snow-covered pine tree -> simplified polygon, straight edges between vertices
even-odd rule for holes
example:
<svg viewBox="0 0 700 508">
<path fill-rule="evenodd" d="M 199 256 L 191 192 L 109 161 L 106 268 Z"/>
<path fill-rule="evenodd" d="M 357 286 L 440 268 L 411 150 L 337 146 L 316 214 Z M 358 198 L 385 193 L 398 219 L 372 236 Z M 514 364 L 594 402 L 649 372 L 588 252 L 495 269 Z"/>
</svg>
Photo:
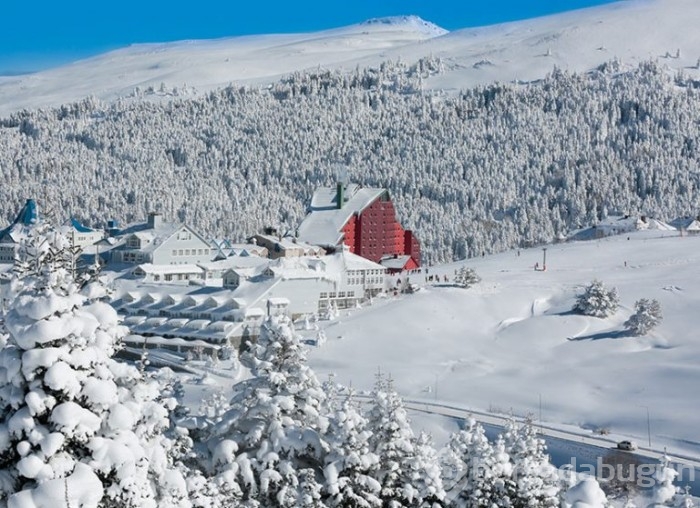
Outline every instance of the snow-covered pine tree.
<svg viewBox="0 0 700 508">
<path fill-rule="evenodd" d="M 327 505 L 331 507 L 350 507 L 379 508 L 382 504 L 378 496 L 381 486 L 374 478 L 377 472 L 378 456 L 370 451 L 369 444 L 370 432 L 367 427 L 367 422 L 354 399 L 352 390 L 349 390 L 346 397 L 330 416 L 327 437 L 330 450 L 325 459 L 324 475 L 326 481 Z"/>
<path fill-rule="evenodd" d="M 672 506 L 672 502 L 676 501 L 676 497 L 680 490 L 673 484 L 678 473 L 671 465 L 668 455 L 664 455 L 656 469 L 654 476 L 655 481 L 652 492 L 652 506 Z"/>
<path fill-rule="evenodd" d="M 465 423 L 465 428 L 453 434 L 445 448 L 441 452 L 440 457 L 443 474 L 443 480 L 448 494 L 452 494 L 454 507 L 465 507 L 469 505 L 474 487 L 474 480 L 478 473 L 478 469 L 483 460 L 491 453 L 491 446 L 481 425 L 470 417 Z"/>
<path fill-rule="evenodd" d="M 500 508 L 508 508 L 513 506 L 513 500 L 516 496 L 517 486 L 513 478 L 513 465 L 506 449 L 506 442 L 503 435 L 499 435 L 495 442 L 478 461 L 475 465 L 475 471 L 472 476 L 473 486 L 470 493 L 470 502 L 467 506 L 475 508 L 492 508 L 496 506 Z"/>
<path fill-rule="evenodd" d="M 417 443 L 401 398 L 395 391 L 391 379 L 385 380 L 379 375 L 372 397 L 372 404 L 368 417 L 369 427 L 372 433 L 369 443 L 371 451 L 379 457 L 378 469 L 376 477 L 381 486 L 380 497 L 383 506 L 392 508 L 420 506 L 424 503 L 440 506 L 440 499 L 422 498 L 430 493 L 416 479 L 414 474 L 417 461 L 424 461 L 423 456 L 419 459 L 417 455 Z M 431 464 L 439 477 L 439 468 L 436 455 L 433 455 Z M 435 488 L 434 484 L 429 487 Z"/>
<path fill-rule="evenodd" d="M 300 486 L 298 471 L 311 468 L 320 477 L 327 446 L 322 437 L 326 430 L 328 423 L 321 411 L 324 395 L 322 388 L 314 373 L 306 364 L 306 353 L 293 329 L 291 321 L 285 316 L 273 316 L 264 321 L 257 343 L 251 345 L 249 350 L 241 355 L 241 363 L 250 370 L 253 377 L 237 385 L 230 409 L 215 428 L 209 444 L 212 451 L 211 466 L 218 483 L 228 489 L 232 497 L 231 501 L 257 502 L 266 507 L 291 507 L 297 504 Z"/>
<path fill-rule="evenodd" d="M 466 266 L 462 266 L 458 271 L 454 281 L 457 286 L 464 288 L 468 288 L 480 282 L 481 279 L 474 269 Z"/>
<path fill-rule="evenodd" d="M 542 508 L 555 508 L 559 503 L 559 479 L 556 468 L 550 463 L 549 457 L 546 453 L 546 446 L 544 440 L 539 437 L 532 420 L 528 418 L 523 424 L 518 427 L 514 442 L 510 444 L 508 452 L 513 463 L 513 479 L 518 487 L 512 503 L 515 508 L 525 508 L 535 506 Z"/>
<path fill-rule="evenodd" d="M 572 311 L 590 316 L 602 318 L 608 317 L 615 313 L 619 306 L 619 299 L 616 288 L 607 289 L 602 282 L 598 280 L 593 280 L 585 289 L 583 293 L 579 295 Z"/>
<path fill-rule="evenodd" d="M 88 303 L 66 266 L 65 239 L 45 226 L 37 225 L 29 230 L 19 249 L 18 270 L 11 283 L 12 293 L 5 321 L 9 341 L 0 354 L 0 467 L 1 473 L 0 496 L 10 507 L 107 506 L 155 507 L 162 494 L 164 506 L 188 506 L 183 477 L 168 462 L 167 443 L 161 439 L 160 432 L 168 423 L 168 411 L 157 399 L 160 391 L 156 385 L 141 379 L 136 368 L 114 361 L 111 357 L 123 331 L 112 308 L 101 302 Z"/>
<path fill-rule="evenodd" d="M 437 508 L 446 505 L 446 493 L 444 488 L 440 463 L 431 436 L 424 432 L 420 432 L 414 442 L 414 458 L 410 461 L 409 466 L 412 473 L 412 485 L 415 490 L 413 496 L 421 501 L 419 506 L 424 506 Z"/>
<path fill-rule="evenodd" d="M 631 334 L 638 336 L 645 335 L 658 325 L 662 319 L 662 313 L 660 304 L 657 300 L 644 298 L 635 302 L 635 312 L 624 324 Z"/>
</svg>

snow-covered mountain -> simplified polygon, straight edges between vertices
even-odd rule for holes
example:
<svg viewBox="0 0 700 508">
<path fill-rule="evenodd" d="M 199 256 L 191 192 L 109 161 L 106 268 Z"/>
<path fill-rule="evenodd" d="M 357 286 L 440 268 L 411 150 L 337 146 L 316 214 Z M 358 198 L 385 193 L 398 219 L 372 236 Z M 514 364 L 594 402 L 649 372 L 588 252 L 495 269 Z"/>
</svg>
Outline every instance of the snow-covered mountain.
<svg viewBox="0 0 700 508">
<path fill-rule="evenodd" d="M 411 61 L 430 55 L 439 56 L 445 61 L 445 73 L 427 81 L 425 86 L 441 89 L 458 89 L 495 81 L 529 81 L 541 78 L 555 66 L 576 71 L 588 70 L 616 57 L 631 66 L 648 59 L 659 59 L 672 68 L 696 73 L 700 52 L 700 34 L 694 25 L 700 17 L 700 2 L 693 0 L 629 0 L 592 8 L 523 21 L 482 28 L 459 30 L 448 34 L 443 29 L 414 16 L 376 19 L 348 27 L 304 34 L 248 36 L 215 40 L 136 45 L 61 67 L 30 75 L 0 78 L 0 114 L 27 108 L 57 105 L 92 95 L 107 100 L 130 95 L 135 87 L 188 86 L 201 92 L 234 83 L 265 84 L 294 71 L 319 67 L 351 69 L 389 59 Z"/>
</svg>

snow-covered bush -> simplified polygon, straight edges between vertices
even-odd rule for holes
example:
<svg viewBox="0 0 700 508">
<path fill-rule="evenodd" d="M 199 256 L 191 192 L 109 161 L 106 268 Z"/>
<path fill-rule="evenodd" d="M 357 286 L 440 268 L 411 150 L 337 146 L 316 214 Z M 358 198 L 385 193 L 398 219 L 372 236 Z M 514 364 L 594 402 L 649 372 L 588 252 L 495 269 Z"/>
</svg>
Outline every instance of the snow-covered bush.
<svg viewBox="0 0 700 508">
<path fill-rule="evenodd" d="M 635 312 L 624 324 L 631 334 L 638 336 L 645 335 L 660 323 L 662 319 L 662 313 L 660 304 L 657 300 L 644 298 L 635 302 Z"/>
<path fill-rule="evenodd" d="M 605 494 L 602 490 L 596 479 L 592 477 L 585 477 L 579 482 L 563 494 L 562 508 L 605 508 L 609 505 Z"/>
<path fill-rule="evenodd" d="M 468 288 L 476 284 L 481 281 L 481 279 L 473 268 L 462 266 L 457 273 L 454 280 L 455 284 L 460 287 Z"/>
<path fill-rule="evenodd" d="M 603 318 L 608 317 L 615 313 L 619 306 L 619 297 L 616 288 L 607 289 L 600 280 L 594 280 L 591 284 L 587 286 L 582 294 L 578 296 L 577 300 L 572 310 L 585 315 Z"/>
</svg>

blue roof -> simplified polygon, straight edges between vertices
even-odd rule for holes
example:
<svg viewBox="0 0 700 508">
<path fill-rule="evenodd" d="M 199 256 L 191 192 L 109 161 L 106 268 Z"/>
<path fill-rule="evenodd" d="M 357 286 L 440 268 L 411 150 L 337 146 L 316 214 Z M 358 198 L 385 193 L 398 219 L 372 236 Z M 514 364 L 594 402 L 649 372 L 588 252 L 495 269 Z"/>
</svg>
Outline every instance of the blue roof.
<svg viewBox="0 0 700 508">
<path fill-rule="evenodd" d="M 6 228 L 0 231 L 0 239 L 4 238 L 8 233 L 12 232 L 15 227 L 19 225 L 24 226 L 28 226 L 34 224 L 38 221 L 38 214 L 36 202 L 32 199 L 27 199 L 25 204 L 18 214 L 13 222 Z"/>
<path fill-rule="evenodd" d="M 75 230 L 81 233 L 87 233 L 94 232 L 94 230 L 85 226 L 78 221 L 78 220 L 71 216 L 70 220 L 71 224 Z"/>
<path fill-rule="evenodd" d="M 28 199 L 23 207 L 17 216 L 12 224 L 12 226 L 20 224 L 26 226 L 31 225 L 37 222 L 38 218 L 37 206 L 33 199 Z"/>
</svg>

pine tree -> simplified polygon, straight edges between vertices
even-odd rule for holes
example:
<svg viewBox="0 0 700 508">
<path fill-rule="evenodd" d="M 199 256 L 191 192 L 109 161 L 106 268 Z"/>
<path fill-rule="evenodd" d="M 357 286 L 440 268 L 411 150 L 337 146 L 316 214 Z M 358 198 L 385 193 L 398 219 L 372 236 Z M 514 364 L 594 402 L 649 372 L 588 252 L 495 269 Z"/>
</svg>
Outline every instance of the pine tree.
<svg viewBox="0 0 700 508">
<path fill-rule="evenodd" d="M 479 473 L 479 469 L 484 461 L 491 453 L 491 445 L 486 437 L 483 427 L 471 417 L 466 422 L 465 428 L 453 434 L 441 454 L 441 460 L 443 472 L 443 477 L 448 493 L 454 493 L 454 505 L 459 507 L 468 506 L 472 497 L 476 479 Z"/>
<path fill-rule="evenodd" d="M 652 493 L 652 501 L 655 506 L 670 506 L 680 491 L 674 484 L 678 472 L 671 466 L 669 457 L 664 455 L 654 474 L 654 478 L 655 482 Z"/>
<path fill-rule="evenodd" d="M 251 370 L 252 378 L 237 385 L 230 409 L 215 428 L 209 445 L 213 451 L 212 466 L 220 482 L 245 502 L 255 500 L 265 506 L 294 506 L 298 499 L 300 485 L 298 471 L 309 468 L 321 474 L 323 457 L 328 448 L 322 437 L 328 425 L 327 419 L 321 414 L 324 394 L 320 384 L 306 362 L 305 351 L 293 329 L 290 320 L 284 316 L 270 317 L 263 325 L 258 342 L 241 356 L 241 363 Z"/>
<path fill-rule="evenodd" d="M 464 288 L 468 288 L 473 286 L 481 281 L 481 279 L 473 268 L 462 266 L 457 273 L 454 281 L 457 286 Z"/>
<path fill-rule="evenodd" d="M 508 451 L 513 464 L 513 478 L 517 485 L 517 492 L 513 500 L 513 506 L 523 508 L 534 506 L 545 508 L 558 506 L 559 488 L 559 480 L 556 469 L 550 462 L 549 457 L 546 453 L 546 446 L 544 440 L 539 437 L 531 419 L 528 418 L 525 423 L 517 428 L 517 434 L 515 440 L 510 446 Z"/>
<path fill-rule="evenodd" d="M 495 506 L 502 508 L 512 507 L 517 490 L 517 486 L 513 478 L 513 465 L 506 449 L 506 442 L 503 435 L 499 435 L 492 447 L 487 450 L 485 455 L 481 457 L 476 466 L 470 500 L 470 506 L 477 508 L 491 508 Z"/>
<path fill-rule="evenodd" d="M 394 390 L 390 379 L 385 382 L 380 375 L 372 395 L 373 399 L 368 419 L 372 434 L 369 442 L 371 451 L 377 455 L 379 460 L 376 478 L 381 486 L 380 497 L 383 505 L 392 508 L 421 506 L 423 502 L 439 506 L 444 495 L 437 458 L 434 453 L 428 457 L 425 451 L 416 449 L 426 445 L 425 441 L 417 442 L 411 428 L 402 400 Z M 423 482 L 416 478 L 415 469 L 417 464 L 428 465 L 432 475 Z"/>
<path fill-rule="evenodd" d="M 159 399 L 160 391 L 156 382 L 142 378 L 134 367 L 116 362 L 111 358 L 124 331 L 118 324 L 116 312 L 105 303 L 88 301 L 67 268 L 71 255 L 65 251 L 66 240 L 42 224 L 31 229 L 20 246 L 16 274 L 11 282 L 12 299 L 4 319 L 9 341 L 0 354 L 0 467 L 5 472 L 1 495 L 10 505 L 49 506 L 59 506 L 63 503 L 73 506 L 94 506 L 155 507 L 158 497 L 166 498 L 171 506 L 188 506 L 183 478 L 168 460 L 169 441 L 161 434 L 168 425 L 168 409 Z"/>
<path fill-rule="evenodd" d="M 577 299 L 572 311 L 590 316 L 602 318 L 608 317 L 615 313 L 619 306 L 619 299 L 616 288 L 607 289 L 600 280 L 594 280 Z"/>
<path fill-rule="evenodd" d="M 572 487 L 563 493 L 561 506 L 564 508 L 576 508 L 580 507 L 595 508 L 608 508 L 608 503 L 607 498 L 594 477 L 585 477 Z"/>
<path fill-rule="evenodd" d="M 382 505 L 379 497 L 380 485 L 374 478 L 377 472 L 379 459 L 369 448 L 370 431 L 367 426 L 367 421 L 361 413 L 355 401 L 353 392 L 350 390 L 340 406 L 335 408 L 331 414 L 327 433 L 330 450 L 325 459 L 324 474 L 326 480 L 327 504 L 332 507 L 347 507 L 377 508 Z"/>
<path fill-rule="evenodd" d="M 635 302 L 635 312 L 624 324 L 632 335 L 639 336 L 644 335 L 648 333 L 660 323 L 662 319 L 662 314 L 660 304 L 657 300 L 653 299 L 649 300 L 644 298 Z"/>
<path fill-rule="evenodd" d="M 437 453 L 433 444 L 432 439 L 427 433 L 421 432 L 414 441 L 414 457 L 409 463 L 409 468 L 412 478 L 412 485 L 415 490 L 413 496 L 419 500 L 419 506 L 428 506 L 436 508 L 445 505 L 446 499 L 446 493 L 444 488 L 441 468 Z"/>
</svg>

